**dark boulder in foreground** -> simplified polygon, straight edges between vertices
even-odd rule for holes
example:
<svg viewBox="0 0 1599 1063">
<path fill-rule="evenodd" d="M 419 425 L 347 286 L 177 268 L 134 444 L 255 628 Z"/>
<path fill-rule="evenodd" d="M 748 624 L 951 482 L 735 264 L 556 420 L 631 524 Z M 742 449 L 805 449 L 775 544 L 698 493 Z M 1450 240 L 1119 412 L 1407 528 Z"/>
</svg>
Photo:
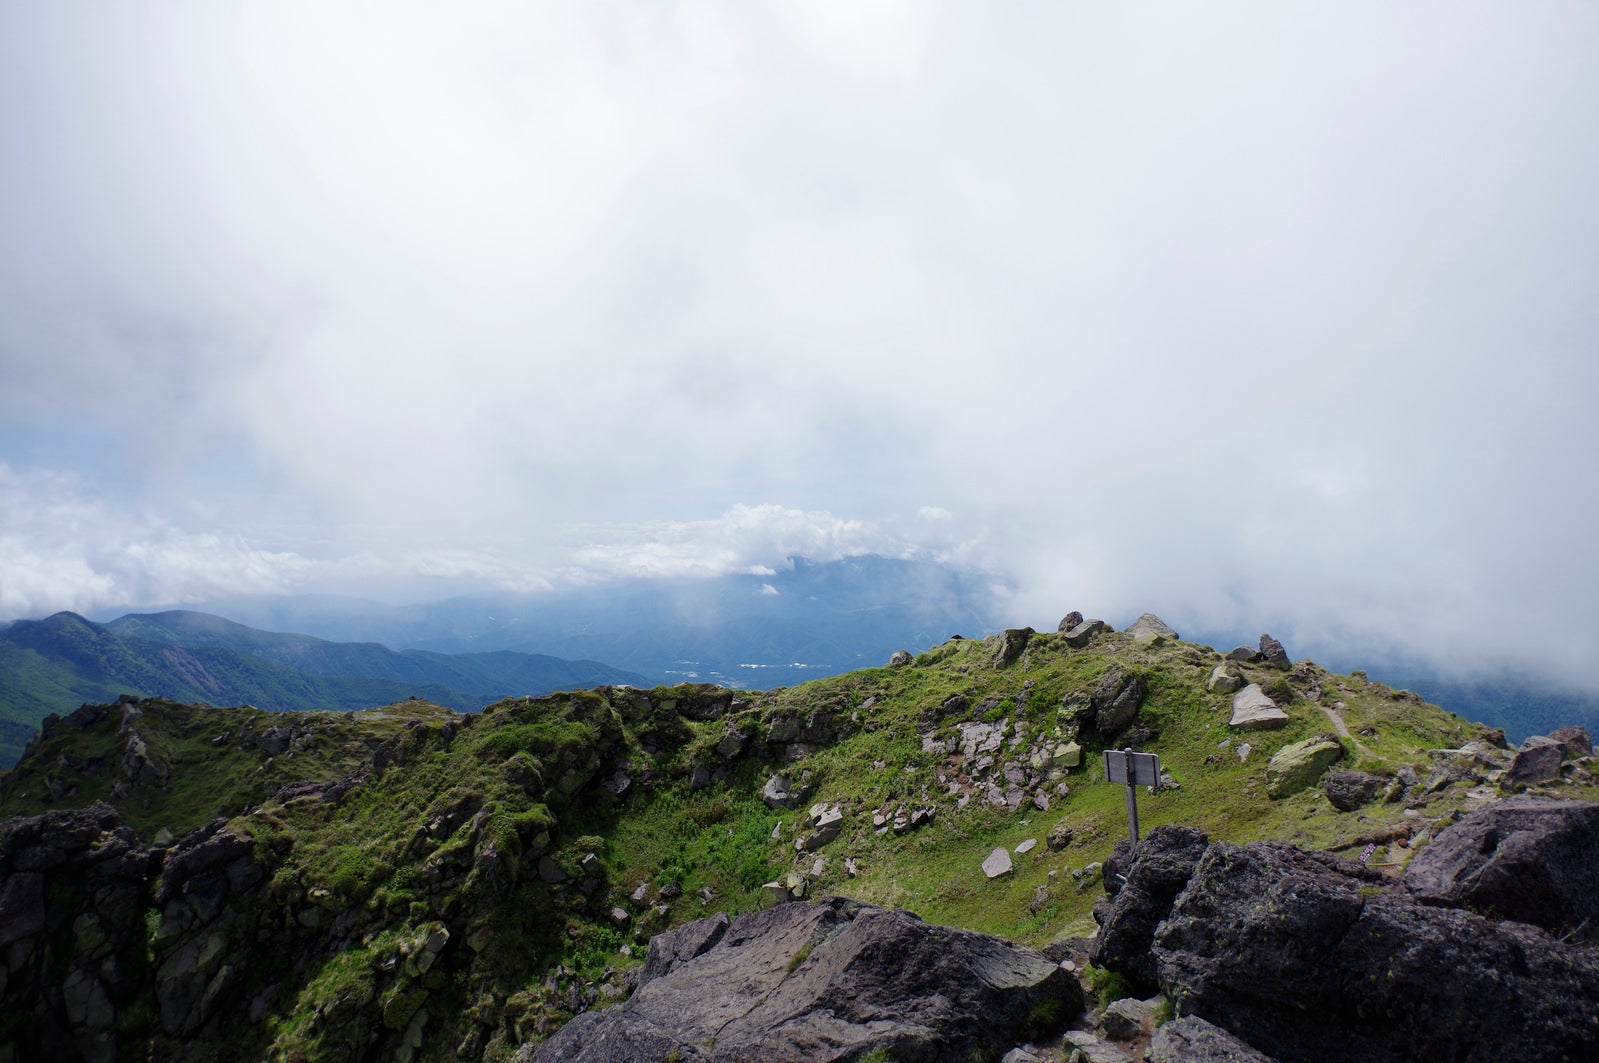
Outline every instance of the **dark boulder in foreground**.
<svg viewBox="0 0 1599 1063">
<path fill-rule="evenodd" d="M 1408 888 L 1424 903 L 1450 907 L 1463 907 L 1494 916 L 1534 924 L 1558 936 L 1570 936 L 1575 940 L 1599 940 L 1599 803 L 1520 797 L 1486 805 L 1439 833 L 1412 861 L 1403 877 Z"/>
<path fill-rule="evenodd" d="M 1495 922 L 1468 911 L 1428 906 L 1355 864 L 1277 843 L 1211 844 L 1153 939 L 1160 986 L 1181 1015 L 1200 1016 L 1283 1062 L 1449 1060 L 1482 1063 L 1509 1059 L 1588 1060 L 1599 1058 L 1599 951 L 1564 943 L 1525 923 Z M 1136 858 L 1128 880 L 1139 875 Z"/>
<path fill-rule="evenodd" d="M 1125 976 L 1136 993 L 1147 995 L 1157 990 L 1156 962 L 1150 949 L 1157 927 L 1169 914 L 1176 897 L 1182 892 L 1207 849 L 1207 835 L 1198 829 L 1174 824 L 1152 828 L 1147 837 L 1136 844 L 1126 840 L 1119 842 L 1105 865 L 1106 889 L 1114 895 L 1103 926 L 1090 948 L 1089 959 L 1096 965 L 1116 970 Z"/>
<path fill-rule="evenodd" d="M 1060 1024 L 1082 1010 L 1082 993 L 1073 976 L 1033 950 L 987 935 L 927 924 L 911 914 L 832 897 L 815 904 L 789 903 L 743 916 L 722 928 L 690 924 L 652 942 L 647 971 L 665 972 L 644 980 L 627 1002 L 576 1017 L 536 1050 L 525 1045 L 518 1057 L 542 1063 L 653 1063 L 670 1057 L 684 1062 L 716 1060 L 809 1061 L 852 1060 L 876 1051 L 905 1062 L 995 1057 L 1040 1024 Z M 657 962 L 657 946 L 673 956 Z"/>
</svg>

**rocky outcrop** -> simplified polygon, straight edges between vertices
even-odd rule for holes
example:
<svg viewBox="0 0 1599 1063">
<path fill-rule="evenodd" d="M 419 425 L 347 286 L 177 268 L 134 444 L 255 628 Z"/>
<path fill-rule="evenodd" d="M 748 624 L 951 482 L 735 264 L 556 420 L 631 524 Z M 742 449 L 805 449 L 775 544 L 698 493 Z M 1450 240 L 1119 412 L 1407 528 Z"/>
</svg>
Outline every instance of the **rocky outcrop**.
<svg viewBox="0 0 1599 1063">
<path fill-rule="evenodd" d="M 147 884 L 153 862 L 136 845 L 133 832 L 110 806 L 98 802 L 85 810 L 51 811 L 39 816 L 8 821 L 0 832 L 0 957 L 0 1013 L 8 1018 L 0 1049 L 9 1058 L 112 1061 L 133 1051 L 146 1027 L 127 1014 L 148 985 L 150 974 L 145 948 L 145 914 L 148 907 Z"/>
<path fill-rule="evenodd" d="M 1459 907 L 1539 926 L 1552 934 L 1580 940 L 1599 940 L 1599 803 L 1520 797 L 1484 806 L 1443 830 L 1412 860 L 1405 873 L 1405 886 L 1426 904 Z"/>
<path fill-rule="evenodd" d="M 1060 633 L 1066 633 L 1084 622 L 1084 615 L 1079 611 L 1073 610 L 1065 615 L 1059 623 L 1057 630 Z"/>
<path fill-rule="evenodd" d="M 1550 732 L 1546 737 L 1559 743 L 1565 748 L 1567 757 L 1587 757 L 1593 754 L 1592 738 L 1586 728 L 1579 726 L 1565 726 Z"/>
<path fill-rule="evenodd" d="M 689 959 L 655 965 L 665 972 L 642 982 L 631 998 L 613 1007 L 579 1015 L 538 1048 L 524 1046 L 517 1058 L 542 1063 L 629 1063 L 726 1060 L 801 1061 L 856 1060 L 875 1052 L 902 1061 L 930 1061 L 998 1054 L 1024 1034 L 1039 1014 L 1052 1014 L 1062 1021 L 1081 1011 L 1083 998 L 1074 978 L 1039 953 L 990 936 L 926 924 L 909 913 L 835 898 L 816 904 L 783 904 L 733 920 L 710 946 Z M 677 933 L 706 938 L 692 923 Z M 680 941 L 674 939 L 662 945 L 680 954 Z"/>
</svg>

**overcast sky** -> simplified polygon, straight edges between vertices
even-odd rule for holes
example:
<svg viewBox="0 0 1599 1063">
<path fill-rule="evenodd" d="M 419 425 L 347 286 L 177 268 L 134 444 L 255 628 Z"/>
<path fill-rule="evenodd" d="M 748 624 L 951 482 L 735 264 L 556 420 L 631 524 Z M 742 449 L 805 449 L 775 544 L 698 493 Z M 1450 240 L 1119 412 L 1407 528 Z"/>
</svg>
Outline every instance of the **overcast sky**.
<svg viewBox="0 0 1599 1063">
<path fill-rule="evenodd" d="M 1012 589 L 1015 623 L 1051 623 L 1068 608 L 1124 618 L 1145 608 L 1193 622 L 1400 647 L 1454 663 L 1524 663 L 1598 689 L 1599 312 L 1599 7 L 1591 3 L 940 4 L 936 3 L 80 4 L 41 0 L 0 9 L 0 617 L 258 592 L 544 586 L 600 577 L 761 569 L 796 551 L 822 559 L 871 550 L 983 567 Z"/>
</svg>

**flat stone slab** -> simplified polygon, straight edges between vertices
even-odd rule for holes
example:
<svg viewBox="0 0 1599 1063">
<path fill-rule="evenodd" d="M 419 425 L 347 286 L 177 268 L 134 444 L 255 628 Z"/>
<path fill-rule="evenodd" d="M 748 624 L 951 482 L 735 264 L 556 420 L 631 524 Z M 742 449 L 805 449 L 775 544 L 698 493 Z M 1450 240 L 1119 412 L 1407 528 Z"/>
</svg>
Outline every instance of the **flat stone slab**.
<svg viewBox="0 0 1599 1063">
<path fill-rule="evenodd" d="M 1230 726 L 1247 730 L 1274 729 L 1283 726 L 1288 720 L 1288 716 L 1263 690 L 1258 684 L 1251 683 L 1235 694 L 1232 704 L 1232 714 L 1229 722 Z"/>
<path fill-rule="evenodd" d="M 1076 979 L 1041 953 L 987 935 L 925 924 L 911 914 L 833 897 L 827 902 L 783 904 L 710 927 L 710 934 L 689 923 L 671 942 L 675 963 L 653 963 L 658 950 L 653 940 L 645 968 L 665 972 L 643 980 L 628 1001 L 578 1015 L 542 1045 L 524 1045 L 515 1058 L 542 1063 L 653 1063 L 672 1058 L 685 1063 L 748 1060 L 770 1063 L 842 1063 L 868 1056 L 914 1060 L 995 1059 L 1023 1039 L 1031 1019 L 1046 1000 L 1066 1017 L 1080 1013 L 1084 1001 Z"/>
<path fill-rule="evenodd" d="M 1028 838 L 1016 846 L 1014 850 L 1017 854 L 1024 854 L 1030 851 L 1037 845 L 1037 838 Z"/>
<path fill-rule="evenodd" d="M 983 862 L 982 869 L 987 877 L 991 879 L 1011 872 L 1013 867 L 1009 851 L 1002 847 L 994 850 Z"/>
</svg>

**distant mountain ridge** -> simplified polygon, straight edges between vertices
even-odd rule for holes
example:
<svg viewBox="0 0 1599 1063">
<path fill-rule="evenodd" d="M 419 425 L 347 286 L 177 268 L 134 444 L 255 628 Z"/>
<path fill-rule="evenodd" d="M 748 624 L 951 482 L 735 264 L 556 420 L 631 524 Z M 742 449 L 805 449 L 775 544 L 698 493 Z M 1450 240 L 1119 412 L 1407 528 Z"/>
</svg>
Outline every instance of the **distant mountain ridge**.
<svg viewBox="0 0 1599 1063">
<path fill-rule="evenodd" d="M 816 563 L 795 554 L 781 570 L 700 578 L 630 580 L 593 584 L 553 592 L 483 594 L 392 608 L 358 600 L 272 598 L 212 603 L 204 608 L 259 627 L 303 631 L 341 642 L 378 642 L 386 646 L 458 654 L 488 648 L 552 654 L 564 658 L 597 660 L 671 681 L 709 681 L 744 689 L 769 688 L 883 663 L 897 649 L 919 652 L 955 634 L 981 636 L 1000 628 L 1000 606 L 991 577 L 935 563 L 869 555 Z"/>
<path fill-rule="evenodd" d="M 303 635 L 266 632 L 203 613 L 174 611 L 154 614 L 132 614 L 103 625 L 66 611 L 40 621 L 16 621 L 0 630 L 0 768 L 14 763 L 39 722 L 50 713 L 66 713 L 85 702 L 113 700 L 123 692 L 220 705 L 249 704 L 272 711 L 314 709 L 357 710 L 417 696 L 459 711 L 473 711 L 498 698 L 609 684 L 653 685 L 653 678 L 598 663 L 507 651 L 458 655 L 416 651 L 397 653 L 377 644 L 341 644 Z"/>
</svg>

